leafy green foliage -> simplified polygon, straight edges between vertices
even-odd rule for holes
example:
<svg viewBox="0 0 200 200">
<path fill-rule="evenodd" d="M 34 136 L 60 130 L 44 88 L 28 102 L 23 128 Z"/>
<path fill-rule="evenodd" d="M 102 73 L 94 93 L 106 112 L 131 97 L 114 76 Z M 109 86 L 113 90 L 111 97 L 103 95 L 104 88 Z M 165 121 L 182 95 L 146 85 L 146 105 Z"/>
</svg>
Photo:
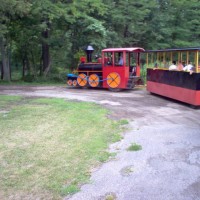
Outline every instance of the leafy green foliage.
<svg viewBox="0 0 200 200">
<path fill-rule="evenodd" d="M 198 20 L 200 16 L 200 2 L 196 0 L 155 0 L 151 1 L 145 0 L 86 0 L 82 1 L 76 0 L 71 1 L 51 0 L 30 0 L 26 1 L 22 0 L 0 0 L 0 12 L 1 16 L 0 23 L 0 36 L 1 60 L 8 69 L 9 63 L 13 65 L 18 64 L 18 69 L 24 76 L 29 74 L 35 77 L 41 76 L 44 71 L 43 67 L 44 51 L 49 63 L 50 69 L 45 76 L 48 77 L 55 73 L 59 73 L 58 76 L 67 71 L 77 67 L 79 54 L 89 44 L 93 45 L 96 54 L 100 54 L 102 49 L 106 47 L 119 47 L 140 46 L 149 49 L 198 46 L 200 39 L 200 21 Z M 44 43 L 49 50 L 43 50 Z M 44 37 L 44 32 L 49 33 Z M 6 73 L 8 78 L 9 69 Z"/>
<path fill-rule="evenodd" d="M 199 18 L 199 11 L 197 15 L 196 11 L 200 9 L 200 4 L 197 0 L 191 1 L 187 0 L 179 1 L 175 0 L 171 1 L 167 0 L 160 0 L 157 5 L 153 10 L 152 14 L 151 14 L 150 28 L 148 33 L 151 40 L 149 41 L 148 48 L 165 48 L 182 47 L 186 47 L 197 46 L 197 40 L 199 41 L 200 37 L 199 32 L 200 24 L 195 21 Z"/>
</svg>

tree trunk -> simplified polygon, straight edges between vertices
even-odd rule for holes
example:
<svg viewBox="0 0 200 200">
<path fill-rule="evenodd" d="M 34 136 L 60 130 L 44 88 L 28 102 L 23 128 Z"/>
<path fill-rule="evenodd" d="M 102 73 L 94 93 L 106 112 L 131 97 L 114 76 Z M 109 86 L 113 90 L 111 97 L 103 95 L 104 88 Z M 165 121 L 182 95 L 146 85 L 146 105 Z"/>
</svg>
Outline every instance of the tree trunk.
<svg viewBox="0 0 200 200">
<path fill-rule="evenodd" d="M 3 67 L 2 60 L 0 63 L 1 67 L 0 65 L 1 71 L 1 80 L 3 80 Z"/>
<path fill-rule="evenodd" d="M 42 56 L 40 59 L 40 66 L 39 70 L 40 68 L 39 72 L 40 70 L 39 75 L 42 76 L 43 67 L 42 64 Z"/>
<path fill-rule="evenodd" d="M 49 45 L 44 42 L 42 44 L 42 54 L 43 68 L 43 73 L 46 69 L 47 68 L 48 68 L 50 60 L 49 49 Z"/>
<path fill-rule="evenodd" d="M 9 58 L 6 45 L 5 39 L 2 36 L 0 39 L 0 44 L 1 52 L 2 60 L 3 76 L 3 80 L 8 81 L 10 81 L 10 69 Z"/>
<path fill-rule="evenodd" d="M 25 51 L 23 55 L 22 62 L 23 67 L 22 70 L 22 76 L 23 78 L 28 74 L 30 73 L 30 64 L 29 59 L 27 53 L 27 51 Z"/>
<path fill-rule="evenodd" d="M 42 65 L 43 63 L 42 71 L 45 72 L 50 66 L 50 58 L 49 45 L 47 41 L 49 37 L 49 33 L 50 25 L 48 21 L 46 19 L 47 29 L 42 32 L 43 41 L 42 42 Z"/>
<path fill-rule="evenodd" d="M 50 70 L 51 62 L 49 62 L 49 66 L 45 69 L 44 74 L 44 76 L 45 78 Z"/>
<path fill-rule="evenodd" d="M 27 67 L 26 66 L 26 60 L 24 59 L 22 59 L 22 66 L 23 64 L 22 73 L 22 78 L 26 77 L 25 76 L 25 71 Z"/>
</svg>

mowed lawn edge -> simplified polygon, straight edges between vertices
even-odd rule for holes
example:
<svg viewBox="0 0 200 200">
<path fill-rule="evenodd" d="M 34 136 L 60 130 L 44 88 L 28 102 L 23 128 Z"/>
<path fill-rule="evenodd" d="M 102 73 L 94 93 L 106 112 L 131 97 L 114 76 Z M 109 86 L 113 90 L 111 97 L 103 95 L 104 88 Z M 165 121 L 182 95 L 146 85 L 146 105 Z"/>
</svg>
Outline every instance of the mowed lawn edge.
<svg viewBox="0 0 200 200">
<path fill-rule="evenodd" d="M 15 199 L 35 199 L 39 198 L 46 199 L 61 199 L 63 196 L 77 192 L 81 184 L 86 183 L 89 179 L 92 169 L 100 163 L 109 159 L 112 155 L 107 151 L 108 145 L 121 139 L 121 134 L 124 130 L 122 124 L 126 124 L 127 120 L 115 121 L 108 118 L 109 111 L 96 104 L 83 102 L 74 102 L 61 99 L 49 98 L 41 98 L 33 99 L 14 96 L 8 96 L 0 95 L 0 164 L 0 199 L 6 199 L 10 198 Z"/>
</svg>

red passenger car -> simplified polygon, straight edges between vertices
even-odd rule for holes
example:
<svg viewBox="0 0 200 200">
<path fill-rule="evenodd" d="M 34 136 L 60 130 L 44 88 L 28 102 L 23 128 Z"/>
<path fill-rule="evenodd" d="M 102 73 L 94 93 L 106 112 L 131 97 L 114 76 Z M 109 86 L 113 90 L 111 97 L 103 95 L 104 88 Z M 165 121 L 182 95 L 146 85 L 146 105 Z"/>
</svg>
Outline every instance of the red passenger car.
<svg viewBox="0 0 200 200">
<path fill-rule="evenodd" d="M 147 90 L 152 93 L 153 93 L 167 97 L 190 104 L 194 106 L 200 106 L 200 55 L 199 57 L 200 47 L 194 48 L 171 49 L 159 50 L 152 50 L 146 51 L 147 77 Z"/>
</svg>

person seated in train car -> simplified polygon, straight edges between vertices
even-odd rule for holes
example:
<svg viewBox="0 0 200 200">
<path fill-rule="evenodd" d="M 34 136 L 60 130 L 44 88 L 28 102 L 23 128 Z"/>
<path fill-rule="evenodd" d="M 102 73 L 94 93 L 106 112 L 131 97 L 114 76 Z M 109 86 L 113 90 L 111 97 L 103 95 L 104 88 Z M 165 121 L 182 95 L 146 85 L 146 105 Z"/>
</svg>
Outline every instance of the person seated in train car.
<svg viewBox="0 0 200 200">
<path fill-rule="evenodd" d="M 186 65 L 183 69 L 183 71 L 190 72 L 190 74 L 192 74 L 194 70 L 194 67 L 190 61 L 188 61 L 188 65 Z"/>
<path fill-rule="evenodd" d="M 104 57 L 104 61 L 105 65 L 112 65 L 112 61 L 111 63 L 112 59 L 111 57 Z"/>
<path fill-rule="evenodd" d="M 135 66 L 130 66 L 129 68 L 130 76 L 136 76 L 136 66 L 134 65 Z"/>
<path fill-rule="evenodd" d="M 173 60 L 172 65 L 169 66 L 169 70 L 177 70 L 176 61 L 174 61 Z"/>
<path fill-rule="evenodd" d="M 123 65 L 123 56 L 121 55 L 119 60 L 118 65 Z"/>
<path fill-rule="evenodd" d="M 178 71 L 182 71 L 184 67 L 183 64 L 183 62 L 181 61 L 179 61 L 177 68 Z"/>
<path fill-rule="evenodd" d="M 189 71 L 193 70 L 194 67 L 190 61 L 188 61 L 188 65 L 187 65 L 182 69 L 185 71 Z"/>
</svg>

